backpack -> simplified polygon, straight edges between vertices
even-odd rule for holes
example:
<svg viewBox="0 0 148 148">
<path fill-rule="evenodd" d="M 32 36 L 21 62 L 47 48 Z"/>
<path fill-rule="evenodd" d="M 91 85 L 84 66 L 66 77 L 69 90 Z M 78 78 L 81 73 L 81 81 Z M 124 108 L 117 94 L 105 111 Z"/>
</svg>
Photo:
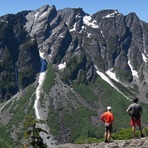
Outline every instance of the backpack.
<svg viewBox="0 0 148 148">
<path fill-rule="evenodd" d="M 134 105 L 132 108 L 131 117 L 136 119 L 140 119 L 141 114 L 142 110 L 141 106 L 138 104 Z"/>
</svg>

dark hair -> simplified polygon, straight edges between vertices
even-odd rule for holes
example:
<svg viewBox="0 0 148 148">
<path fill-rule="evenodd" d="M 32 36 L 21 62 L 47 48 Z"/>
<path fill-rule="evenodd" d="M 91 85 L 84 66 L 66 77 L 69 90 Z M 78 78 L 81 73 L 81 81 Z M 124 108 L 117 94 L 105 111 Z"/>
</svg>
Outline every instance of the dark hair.
<svg viewBox="0 0 148 148">
<path fill-rule="evenodd" d="M 133 98 L 133 102 L 136 103 L 138 102 L 138 98 Z"/>
</svg>

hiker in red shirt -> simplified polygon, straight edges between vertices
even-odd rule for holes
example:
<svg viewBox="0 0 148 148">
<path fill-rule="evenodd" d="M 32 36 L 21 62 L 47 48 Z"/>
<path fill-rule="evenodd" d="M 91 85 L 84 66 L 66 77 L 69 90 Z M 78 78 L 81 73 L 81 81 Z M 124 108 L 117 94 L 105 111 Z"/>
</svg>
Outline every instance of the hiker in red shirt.
<svg viewBox="0 0 148 148">
<path fill-rule="evenodd" d="M 111 141 L 110 140 L 110 139 L 113 127 L 112 128 L 112 124 L 114 120 L 114 116 L 111 112 L 111 108 L 109 105 L 107 108 L 107 111 L 103 113 L 100 117 L 100 118 L 105 124 L 105 131 L 104 135 L 105 143 L 109 142 L 108 143 Z"/>
</svg>

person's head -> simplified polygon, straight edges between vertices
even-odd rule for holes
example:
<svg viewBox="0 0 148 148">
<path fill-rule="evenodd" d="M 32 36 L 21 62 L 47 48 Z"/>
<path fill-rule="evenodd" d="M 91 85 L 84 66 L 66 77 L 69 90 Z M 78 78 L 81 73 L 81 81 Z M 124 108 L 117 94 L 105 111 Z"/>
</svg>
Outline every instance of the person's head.
<svg viewBox="0 0 148 148">
<path fill-rule="evenodd" d="M 107 111 L 111 111 L 111 106 L 107 106 Z"/>
<path fill-rule="evenodd" d="M 133 102 L 136 103 L 138 102 L 138 98 L 134 97 L 136 98 L 133 98 Z"/>
</svg>

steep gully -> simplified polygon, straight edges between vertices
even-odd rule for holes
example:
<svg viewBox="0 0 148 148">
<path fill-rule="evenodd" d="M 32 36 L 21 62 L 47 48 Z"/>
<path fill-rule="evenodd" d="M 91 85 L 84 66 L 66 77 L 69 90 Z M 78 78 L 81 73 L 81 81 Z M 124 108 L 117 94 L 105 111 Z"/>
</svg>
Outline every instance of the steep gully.
<svg viewBox="0 0 148 148">
<path fill-rule="evenodd" d="M 40 51 L 39 52 L 41 64 L 40 75 L 39 73 L 38 83 L 35 94 L 36 94 L 36 98 L 34 104 L 34 106 L 36 118 L 38 121 L 43 120 L 42 117 L 42 113 L 40 109 L 40 101 L 41 97 L 40 99 L 41 90 L 44 80 L 46 76 L 46 70 L 47 64 L 44 58 L 44 53 Z M 36 126 L 36 128 L 40 128 L 42 130 L 39 134 L 40 136 L 43 140 L 44 144 L 45 144 L 49 147 L 47 148 L 50 148 L 55 145 L 56 141 L 51 134 L 47 124 L 46 123 L 40 124 L 42 123 L 37 123 Z"/>
</svg>

